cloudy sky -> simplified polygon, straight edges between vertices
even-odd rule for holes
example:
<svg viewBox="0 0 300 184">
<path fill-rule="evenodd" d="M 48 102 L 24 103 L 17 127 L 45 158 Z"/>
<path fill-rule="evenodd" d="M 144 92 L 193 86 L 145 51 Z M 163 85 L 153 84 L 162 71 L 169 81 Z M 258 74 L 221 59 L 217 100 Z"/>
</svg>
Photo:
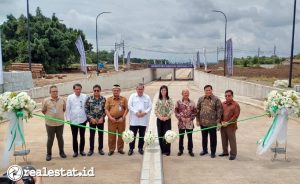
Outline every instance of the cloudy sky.
<svg viewBox="0 0 300 184">
<path fill-rule="evenodd" d="M 30 12 L 35 13 L 36 7 L 40 7 L 44 15 L 49 16 L 55 13 L 67 26 L 83 30 L 87 37 L 88 41 L 92 43 L 95 49 L 95 21 L 97 14 L 103 11 L 111 11 L 111 14 L 103 14 L 98 20 L 98 26 L 99 46 L 102 51 L 104 49 L 109 50 L 114 48 L 114 43 L 119 42 L 124 39 L 126 52 L 131 51 L 133 57 L 154 58 L 167 58 L 177 61 L 195 58 L 195 54 L 198 50 L 202 51 L 206 48 L 208 61 L 215 61 L 217 55 L 216 51 L 218 47 L 223 47 L 224 39 L 224 18 L 222 14 L 213 12 L 210 10 L 221 10 L 227 15 L 228 23 L 227 38 L 232 38 L 234 51 L 234 56 L 238 56 L 257 55 L 258 47 L 262 51 L 261 55 L 271 55 L 276 44 L 276 54 L 282 56 L 289 56 L 291 47 L 293 4 L 294 0 L 254 0 L 250 1 L 242 0 L 130 0 L 30 0 Z M 26 14 L 26 0 L 0 0 L 0 24 L 6 21 L 6 15 L 11 14 L 18 16 L 21 14 Z M 300 53 L 300 2 L 298 2 L 297 9 L 296 31 L 295 38 L 295 53 Z M 223 53 L 219 53 L 219 58 L 223 57 Z"/>
</svg>

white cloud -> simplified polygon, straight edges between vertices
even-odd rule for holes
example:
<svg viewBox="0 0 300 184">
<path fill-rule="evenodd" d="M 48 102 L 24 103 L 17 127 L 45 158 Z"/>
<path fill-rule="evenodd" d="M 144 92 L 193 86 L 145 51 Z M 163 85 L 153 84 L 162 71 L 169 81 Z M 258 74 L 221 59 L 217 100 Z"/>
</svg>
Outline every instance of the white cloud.
<svg viewBox="0 0 300 184">
<path fill-rule="evenodd" d="M 101 15 L 98 20 L 98 26 L 99 43 L 100 49 L 113 49 L 114 42 L 124 40 L 127 47 L 125 51 L 132 50 L 132 55 L 138 57 L 151 57 L 190 58 L 194 56 L 185 54 L 179 55 L 156 53 L 138 50 L 135 50 L 131 47 L 137 47 L 155 50 L 187 52 L 196 52 L 204 47 L 211 51 L 216 51 L 216 47 L 222 47 L 224 42 L 224 18 L 221 14 L 212 12 L 213 9 L 220 10 L 227 14 L 228 22 L 228 38 L 233 38 L 233 45 L 235 49 L 254 51 L 260 48 L 266 51 L 272 50 L 275 44 L 278 52 L 282 55 L 288 56 L 290 51 L 292 24 L 293 1 L 269 0 L 255 0 L 249 1 L 233 0 L 229 1 L 219 0 L 137 0 L 87 0 L 83 1 L 77 0 L 30 0 L 30 12 L 33 13 L 38 5 L 46 16 L 51 16 L 54 12 L 67 26 L 82 29 L 85 34 L 88 41 L 95 45 L 95 21 L 97 14 L 103 11 L 110 11 L 113 13 Z M 6 20 L 6 15 L 11 13 L 18 17 L 21 13 L 26 14 L 26 2 L 20 3 L 20 0 L 0 0 L 0 24 Z M 300 40 L 300 18 L 297 18 L 295 41 L 295 53 L 300 52 L 300 44 L 296 41 Z M 234 56 L 247 55 L 254 55 L 255 52 L 235 52 Z M 209 56 L 211 60 L 215 60 L 216 53 Z M 297 17 L 300 17 L 300 12 L 298 7 L 297 13 Z"/>
</svg>

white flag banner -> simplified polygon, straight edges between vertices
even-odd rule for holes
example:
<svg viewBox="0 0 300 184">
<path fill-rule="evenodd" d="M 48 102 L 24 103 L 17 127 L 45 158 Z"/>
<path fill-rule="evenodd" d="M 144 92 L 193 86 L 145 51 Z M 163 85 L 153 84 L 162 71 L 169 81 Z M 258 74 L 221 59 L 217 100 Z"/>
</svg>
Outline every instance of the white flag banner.
<svg viewBox="0 0 300 184">
<path fill-rule="evenodd" d="M 207 69 L 207 65 L 206 52 L 206 48 L 203 48 L 203 54 L 204 60 L 205 72 Z"/>
<path fill-rule="evenodd" d="M 115 71 L 118 71 L 118 56 L 119 58 L 118 50 L 116 50 L 114 54 L 114 65 Z"/>
<path fill-rule="evenodd" d="M 87 74 L 87 70 L 86 59 L 84 46 L 81 36 L 79 35 L 75 43 L 76 46 L 79 52 L 80 56 L 80 61 L 81 71 L 82 71 L 86 74 Z"/>
<path fill-rule="evenodd" d="M 200 52 L 198 50 L 197 55 L 197 61 L 196 66 L 200 68 Z"/>
<path fill-rule="evenodd" d="M 194 69 L 198 68 L 197 67 L 197 61 L 194 57 L 194 55 L 192 60 Z"/>
<path fill-rule="evenodd" d="M 3 67 L 2 54 L 1 39 L 1 30 L 0 32 L 0 85 L 4 84 L 3 77 Z"/>
<path fill-rule="evenodd" d="M 127 55 L 127 69 L 131 68 L 130 67 L 130 59 L 131 51 L 129 51 Z"/>
<path fill-rule="evenodd" d="M 230 38 L 231 39 L 227 40 L 226 44 L 227 52 L 226 61 L 227 71 L 227 75 L 232 76 L 233 74 L 233 54 L 232 43 L 232 39 Z"/>
</svg>

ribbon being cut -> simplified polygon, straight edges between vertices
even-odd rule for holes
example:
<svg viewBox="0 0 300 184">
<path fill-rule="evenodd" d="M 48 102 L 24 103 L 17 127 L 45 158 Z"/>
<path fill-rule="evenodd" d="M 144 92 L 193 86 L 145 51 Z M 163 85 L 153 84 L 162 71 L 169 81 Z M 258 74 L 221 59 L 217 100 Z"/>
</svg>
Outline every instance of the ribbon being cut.
<svg viewBox="0 0 300 184">
<path fill-rule="evenodd" d="M 299 98 L 296 92 L 292 90 L 283 92 L 279 92 L 274 90 L 270 92 L 268 96 L 266 101 L 264 102 L 265 108 L 266 111 L 269 115 L 274 117 L 272 124 L 265 136 L 261 139 L 258 142 L 257 154 L 261 155 L 262 154 L 266 152 L 274 142 L 275 141 L 280 144 L 284 144 L 286 141 L 287 134 L 288 118 L 289 115 L 294 114 L 300 115 L 300 109 Z"/>
<path fill-rule="evenodd" d="M 0 119 L 6 118 L 10 121 L 8 131 L 7 129 L 6 143 L 2 157 L 0 165 L 2 167 L 7 167 L 9 163 L 9 159 L 14 146 L 19 145 L 24 145 L 25 143 L 24 131 L 23 124 L 23 119 L 28 120 L 27 119 L 32 117 L 32 111 L 36 108 L 36 104 L 25 91 L 18 94 L 13 92 L 6 92 L 0 95 Z"/>
</svg>

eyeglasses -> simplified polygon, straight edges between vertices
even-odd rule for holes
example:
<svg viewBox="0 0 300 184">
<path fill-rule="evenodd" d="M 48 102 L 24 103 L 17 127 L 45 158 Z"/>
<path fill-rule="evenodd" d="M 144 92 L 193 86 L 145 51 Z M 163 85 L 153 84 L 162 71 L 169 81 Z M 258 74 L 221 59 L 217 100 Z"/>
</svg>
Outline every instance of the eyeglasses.
<svg viewBox="0 0 300 184">
<path fill-rule="evenodd" d="M 100 92 L 100 90 L 94 90 L 94 92 Z"/>
<path fill-rule="evenodd" d="M 233 95 L 225 95 L 225 97 L 231 97 Z"/>
<path fill-rule="evenodd" d="M 53 92 L 59 92 L 57 91 L 50 91 Z"/>
</svg>

